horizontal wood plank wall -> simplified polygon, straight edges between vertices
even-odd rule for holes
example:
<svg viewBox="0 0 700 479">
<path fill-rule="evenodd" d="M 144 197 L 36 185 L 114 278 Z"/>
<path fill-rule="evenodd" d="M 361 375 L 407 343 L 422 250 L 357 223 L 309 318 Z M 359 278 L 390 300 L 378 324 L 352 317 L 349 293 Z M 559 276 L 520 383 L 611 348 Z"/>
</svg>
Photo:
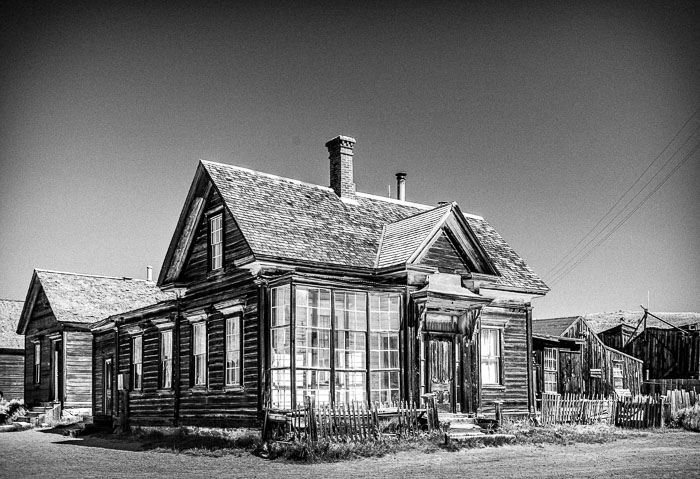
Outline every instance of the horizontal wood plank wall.
<svg viewBox="0 0 700 479">
<path fill-rule="evenodd" d="M 0 352 L 0 391 L 2 391 L 6 400 L 16 399 L 20 399 L 24 397 L 24 352 L 20 350 L 16 353 L 4 353 Z"/>
<path fill-rule="evenodd" d="M 487 387 L 481 386 L 481 405 L 480 412 L 493 413 L 495 400 L 503 401 L 503 410 L 505 414 L 511 415 L 528 414 L 527 342 L 526 329 L 526 315 L 525 311 L 517 311 L 504 308 L 484 307 L 481 318 L 481 327 L 496 327 L 506 321 L 503 331 L 503 341 L 502 362 L 504 382 L 502 388 Z"/>
<path fill-rule="evenodd" d="M 649 328 L 633 339 L 629 345 L 625 348 L 625 352 L 644 361 L 644 367 L 649 369 L 649 379 L 663 379 L 700 378 L 700 333 L 696 331 L 691 331 L 686 334 L 676 330 Z"/>
<path fill-rule="evenodd" d="M 112 330 L 107 332 L 97 333 L 93 336 L 94 345 L 93 366 L 93 416 L 105 416 L 104 405 L 104 366 L 104 359 L 115 357 L 115 334 Z M 116 368 L 113 368 L 115 372 L 112 383 L 116 384 Z"/>
<path fill-rule="evenodd" d="M 72 408 L 70 407 L 83 408 L 92 407 L 92 333 L 80 331 L 68 331 L 65 335 L 65 367 L 66 371 L 65 398 L 64 408 Z"/>
<path fill-rule="evenodd" d="M 469 272 L 465 261 L 457 251 L 451 239 L 442 231 L 437 239 L 425 254 L 417 263 L 424 266 L 435 267 L 441 272 L 453 274 L 465 274 Z"/>
</svg>

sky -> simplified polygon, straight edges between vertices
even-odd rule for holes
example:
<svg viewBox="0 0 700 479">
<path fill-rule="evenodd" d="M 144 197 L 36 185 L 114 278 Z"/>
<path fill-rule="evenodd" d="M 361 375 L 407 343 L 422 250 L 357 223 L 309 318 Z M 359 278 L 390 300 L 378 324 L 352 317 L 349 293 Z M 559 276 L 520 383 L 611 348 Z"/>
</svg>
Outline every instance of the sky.
<svg viewBox="0 0 700 479">
<path fill-rule="evenodd" d="M 330 183 L 326 141 L 340 134 L 355 137 L 355 181 L 358 191 L 380 195 L 395 191 L 395 172 L 407 172 L 406 196 L 409 201 L 435 205 L 440 201 L 456 201 L 463 211 L 483 216 L 553 289 L 533 304 L 535 318 L 640 309 L 648 301 L 652 311 L 700 311 L 700 222 L 698 137 L 700 97 L 700 9 L 695 2 L 412 2 L 401 3 L 352 2 L 162 2 L 20 2 L 3 6 L 0 29 L 0 298 L 25 299 L 34 268 L 114 276 L 145 277 L 146 265 L 152 265 L 157 276 L 199 159 L 218 161 L 322 185 Z M 612 234 L 572 268 L 555 269 L 629 189 L 608 220 L 639 192 L 591 247 L 613 229 Z"/>
</svg>

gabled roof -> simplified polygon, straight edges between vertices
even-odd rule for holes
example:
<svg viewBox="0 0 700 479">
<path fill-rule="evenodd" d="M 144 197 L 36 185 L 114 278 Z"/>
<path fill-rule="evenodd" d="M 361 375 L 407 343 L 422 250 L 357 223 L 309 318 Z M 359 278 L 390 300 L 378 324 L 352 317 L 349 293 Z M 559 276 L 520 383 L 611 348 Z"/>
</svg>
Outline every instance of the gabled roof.
<svg viewBox="0 0 700 479">
<path fill-rule="evenodd" d="M 598 333 L 609 330 L 622 324 L 635 329 L 644 315 L 644 311 L 619 311 L 615 312 L 590 313 L 583 316 L 590 327 L 594 332 Z M 653 312 L 653 314 L 670 323 L 677 327 L 681 328 L 688 325 L 700 323 L 700 313 L 688 312 Z M 651 316 L 647 316 L 647 328 L 671 329 L 671 326 Z"/>
<path fill-rule="evenodd" d="M 453 205 L 434 207 L 360 193 L 356 194 L 356 201 L 342 201 L 330 187 L 315 185 L 234 166 L 201 160 L 161 272 L 158 284 L 167 284 L 177 278 L 184 262 L 178 256 L 188 243 L 181 236 L 188 234 L 195 223 L 190 214 L 196 203 L 195 193 L 200 182 L 210 181 L 223 200 L 225 206 L 234 219 L 254 257 L 259 260 L 278 260 L 346 268 L 374 273 L 380 263 L 383 267 L 399 264 L 411 249 L 420 245 L 435 224 Z M 467 223 L 487 257 L 499 272 L 498 284 L 505 287 L 523 288 L 540 293 L 548 292 L 548 288 L 494 230 L 480 217 L 466 216 Z"/>
<path fill-rule="evenodd" d="M 575 321 L 579 319 L 579 316 L 574 316 L 570 317 L 542 319 L 533 320 L 533 335 L 552 336 L 556 337 L 561 336 L 573 325 Z"/>
<path fill-rule="evenodd" d="M 24 349 L 24 336 L 20 335 L 16 333 L 17 328 L 24 302 L 15 300 L 6 300 L 0 299 L 0 348 L 19 349 Z"/>
<path fill-rule="evenodd" d="M 43 290 L 52 311 L 57 321 L 62 322 L 89 324 L 107 317 L 174 298 L 174 294 L 161 291 L 154 282 L 138 279 L 112 277 L 42 270 L 36 269 L 34 273 L 27 298 L 17 330 L 20 334 L 24 334 L 34 306 L 39 289 Z"/>
</svg>

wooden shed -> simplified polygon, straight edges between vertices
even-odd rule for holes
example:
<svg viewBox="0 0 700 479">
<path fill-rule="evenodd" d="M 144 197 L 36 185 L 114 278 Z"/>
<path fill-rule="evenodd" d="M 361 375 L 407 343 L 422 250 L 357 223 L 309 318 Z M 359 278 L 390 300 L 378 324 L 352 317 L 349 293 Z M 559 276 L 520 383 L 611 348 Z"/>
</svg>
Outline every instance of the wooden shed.
<svg viewBox="0 0 700 479">
<path fill-rule="evenodd" d="M 92 336 L 88 325 L 111 315 L 170 298 L 170 294 L 164 293 L 152 282 L 129 278 L 120 278 L 60 272 L 36 269 L 33 274 L 26 300 L 17 327 L 17 333 L 24 335 L 24 398 L 28 405 L 57 401 L 62 403 L 64 408 L 92 408 Z"/>
<path fill-rule="evenodd" d="M 609 396 L 617 390 L 629 390 L 633 395 L 641 392 L 642 376 L 642 362 L 638 359 L 605 345 L 582 316 L 559 318 L 533 320 L 533 343 L 535 367 L 537 374 L 536 386 L 538 398 L 542 392 L 581 394 L 587 396 Z"/>
<path fill-rule="evenodd" d="M 645 313 L 645 311 L 620 311 L 613 313 L 604 313 L 593 315 L 588 320 L 592 328 L 596 329 L 603 342 L 610 345 L 620 345 L 620 349 L 644 362 L 644 376 L 646 380 L 686 379 L 695 380 L 700 379 L 700 313 L 681 312 Z"/>
<path fill-rule="evenodd" d="M 135 425 L 202 425 L 237 426 L 258 424 L 264 408 L 287 409 L 312 396 L 318 405 L 369 401 L 388 405 L 403 400 L 419 401 L 422 394 L 435 393 L 442 411 L 489 414 L 501 400 L 507 413 L 525 415 L 533 411 L 531 376 L 531 301 L 547 293 L 548 288 L 483 217 L 463 213 L 455 203 L 432 206 L 356 192 L 353 176 L 353 138 L 337 137 L 327 143 L 330 162 L 330 187 L 311 184 L 224 164 L 200 161 L 160 273 L 159 286 L 178 293 L 178 300 L 112 316 L 93 325 L 95 350 L 108 362 L 94 366 L 95 389 L 109 389 L 95 395 L 94 413 L 115 417 L 114 405 L 103 398 L 114 398 L 120 386 L 128 391 L 130 420 Z"/>
<path fill-rule="evenodd" d="M 0 300 L 0 388 L 6 400 L 15 399 L 20 399 L 24 397 L 24 338 L 16 332 L 23 305 L 23 301 L 7 300 Z"/>
</svg>

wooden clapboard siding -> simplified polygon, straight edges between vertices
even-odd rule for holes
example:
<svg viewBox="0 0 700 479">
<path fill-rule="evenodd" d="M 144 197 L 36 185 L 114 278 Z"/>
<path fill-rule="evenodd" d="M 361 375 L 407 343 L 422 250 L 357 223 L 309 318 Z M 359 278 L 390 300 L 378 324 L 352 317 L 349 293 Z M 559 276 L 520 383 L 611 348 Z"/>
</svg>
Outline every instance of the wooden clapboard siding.
<svg viewBox="0 0 700 479">
<path fill-rule="evenodd" d="M 24 398 L 24 350 L 20 349 L 6 349 L 0 348 L 0 391 L 2 391 L 6 400 Z"/>
<path fill-rule="evenodd" d="M 467 264 L 468 260 L 464 259 L 458 252 L 453 240 L 449 237 L 445 230 L 442 230 L 436 240 L 416 263 L 422 266 L 427 266 L 437 268 L 440 272 L 461 274 L 465 274 L 469 272 Z"/>
<path fill-rule="evenodd" d="M 65 400 L 64 407 L 68 408 L 73 407 L 92 407 L 92 335 L 90 332 L 78 331 L 67 331 L 65 334 L 64 355 L 65 353 Z"/>
<path fill-rule="evenodd" d="M 32 405 L 51 400 L 51 341 L 47 338 L 43 336 L 35 336 L 27 334 L 25 337 L 25 354 L 24 377 L 24 396 L 26 404 Z M 35 340 L 41 345 L 41 352 L 40 382 L 37 384 L 34 379 L 34 362 Z"/>
<path fill-rule="evenodd" d="M 506 414 L 528 414 L 527 334 L 526 329 L 527 313 L 523 310 L 512 310 L 504 308 L 485 307 L 482 313 L 481 327 L 497 327 L 503 325 L 502 344 L 502 358 L 501 362 L 503 382 L 502 387 L 481 386 L 480 412 L 493 412 L 495 401 L 503 401 L 503 409 Z"/>
</svg>

